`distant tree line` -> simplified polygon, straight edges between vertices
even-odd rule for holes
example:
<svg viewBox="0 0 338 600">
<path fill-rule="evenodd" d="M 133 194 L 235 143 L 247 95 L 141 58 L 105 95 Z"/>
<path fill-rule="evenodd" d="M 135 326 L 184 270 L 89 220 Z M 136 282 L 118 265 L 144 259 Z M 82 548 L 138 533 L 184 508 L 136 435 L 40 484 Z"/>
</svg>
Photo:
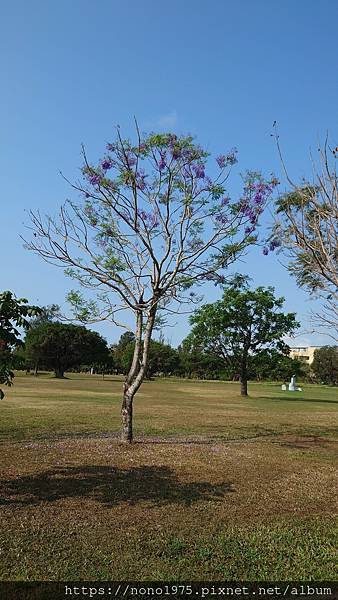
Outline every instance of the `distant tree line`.
<svg viewBox="0 0 338 600">
<path fill-rule="evenodd" d="M 159 340 L 150 340 L 149 355 L 145 377 L 150 379 L 156 376 L 195 379 L 240 381 L 241 393 L 247 394 L 247 381 L 288 381 L 293 374 L 304 381 L 338 385 L 338 349 L 334 346 L 326 346 L 315 351 L 314 360 L 311 367 L 300 359 L 292 359 L 289 355 L 290 349 L 281 338 L 296 329 L 298 324 L 293 313 L 282 313 L 283 298 L 275 298 L 273 288 L 249 289 L 247 277 L 235 276 L 224 290 L 222 299 L 212 304 L 206 304 L 195 311 L 190 319 L 192 327 L 188 335 L 178 347 L 174 348 L 160 336 Z M 91 372 L 103 374 L 127 375 L 134 355 L 136 339 L 132 332 L 123 333 L 118 342 L 109 347 L 105 339 L 97 333 L 85 327 L 62 322 L 60 318 L 60 309 L 56 304 L 38 309 L 29 307 L 24 309 L 32 319 L 19 322 L 27 329 L 23 344 L 21 340 L 10 347 L 0 348 L 2 362 L 10 355 L 10 370 L 12 378 L 14 369 L 27 371 L 35 375 L 40 371 L 54 371 L 55 377 L 63 379 L 65 372 Z"/>
</svg>

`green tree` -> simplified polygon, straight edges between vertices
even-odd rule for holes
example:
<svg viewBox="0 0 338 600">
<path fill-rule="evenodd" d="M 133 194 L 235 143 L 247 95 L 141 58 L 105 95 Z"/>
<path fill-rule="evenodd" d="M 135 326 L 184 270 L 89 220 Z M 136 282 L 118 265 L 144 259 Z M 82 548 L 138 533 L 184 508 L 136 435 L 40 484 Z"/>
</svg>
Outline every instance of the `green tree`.
<svg viewBox="0 0 338 600">
<path fill-rule="evenodd" d="M 14 350 L 23 345 L 20 335 L 20 328 L 29 329 L 29 317 L 40 314 L 40 307 L 28 305 L 28 301 L 23 298 L 17 299 L 13 293 L 9 291 L 0 293 L 0 384 L 11 385 L 14 375 L 13 369 L 15 368 L 15 357 Z M 3 398 L 4 394 L 0 388 L 0 398 Z"/>
<path fill-rule="evenodd" d="M 274 349 L 265 349 L 251 357 L 250 358 L 250 374 L 258 380 L 283 381 L 289 381 L 292 375 L 296 375 L 297 378 L 307 376 L 306 368 L 307 366 L 301 360 L 293 359 L 286 354 Z"/>
<path fill-rule="evenodd" d="M 130 368 L 135 347 L 135 336 L 131 331 L 127 331 L 123 334 L 122 334 L 117 344 L 112 346 L 112 352 L 117 371 L 125 375 L 127 374 Z"/>
<path fill-rule="evenodd" d="M 30 328 L 40 327 L 40 325 L 52 322 L 56 320 L 60 317 L 60 306 L 56 304 L 53 304 L 42 307 L 40 313 L 30 321 Z M 27 355 L 26 351 L 24 351 L 26 358 L 26 364 L 29 369 L 33 366 L 34 367 L 34 376 L 38 375 L 39 362 L 38 353 L 36 353 L 36 360 L 34 361 L 34 365 L 31 364 L 31 360 L 32 356 Z"/>
<path fill-rule="evenodd" d="M 248 370 L 250 357 L 264 349 L 275 349 L 286 353 L 289 349 L 283 341 L 283 337 L 292 333 L 299 325 L 296 321 L 294 313 L 283 314 L 280 310 L 283 306 L 284 298 L 276 298 L 272 287 L 265 288 L 259 287 L 254 290 L 249 289 L 248 278 L 241 276 L 235 276 L 224 291 L 222 299 L 212 304 L 208 304 L 195 311 L 190 320 L 193 327 L 189 337 L 192 345 L 218 357 L 222 357 L 226 365 L 230 365 L 235 367 L 239 376 L 241 388 L 241 395 L 247 395 Z"/>
<path fill-rule="evenodd" d="M 28 331 L 25 340 L 25 344 L 27 355 L 34 363 L 39 362 L 49 369 L 54 370 L 56 378 L 63 378 L 66 370 L 73 367 L 83 364 L 91 364 L 105 362 L 105 359 L 109 360 L 109 352 L 106 341 L 96 332 L 90 331 L 86 327 L 70 324 L 65 324 L 57 322 L 44 322 Z"/>
<path fill-rule="evenodd" d="M 314 355 L 314 359 L 312 363 L 311 367 L 316 377 L 319 381 L 329 385 L 338 385 L 338 348 L 335 346 L 325 346 L 315 350 Z"/>
<path fill-rule="evenodd" d="M 206 352 L 202 349 L 195 346 L 190 338 L 188 336 L 178 348 L 178 353 L 179 361 L 177 367 L 177 373 L 182 376 L 189 378 L 206 379 L 218 379 L 222 376 L 224 376 L 224 363 L 223 359 L 210 353 Z"/>
<path fill-rule="evenodd" d="M 160 373 L 167 375 L 171 375 L 177 366 L 178 360 L 178 356 L 177 351 L 168 344 L 159 341 L 151 340 L 149 350 L 149 355 L 145 377 L 148 378 Z M 113 354 L 116 366 L 119 372 L 126 374 L 129 370 L 132 363 L 135 347 L 135 337 L 131 332 L 126 332 L 121 337 L 118 343 L 113 350 Z"/>
<path fill-rule="evenodd" d="M 174 371 L 178 362 L 178 352 L 168 344 L 160 341 L 151 340 L 148 365 L 147 368 L 147 377 L 151 377 L 157 374 L 160 374 L 170 376 Z"/>
<path fill-rule="evenodd" d="M 174 133 L 141 135 L 137 128 L 137 137 L 135 141 L 123 139 L 118 127 L 116 139 L 107 145 L 104 157 L 97 163 L 91 163 L 83 151 L 82 179 L 72 186 L 80 195 L 83 201 L 66 203 L 61 209 L 58 218 L 42 217 L 40 213 L 31 213 L 33 236 L 26 246 L 49 262 L 66 268 L 67 274 L 86 290 L 92 290 L 93 296 L 87 299 L 76 289 L 69 296 L 77 318 L 88 323 L 106 318 L 119 326 L 126 311 L 133 315 L 135 342 L 133 358 L 124 382 L 121 412 L 122 422 L 122 441 L 132 442 L 133 400 L 145 377 L 149 358 L 150 343 L 158 315 L 171 316 L 197 299 L 193 286 L 208 280 L 222 283 L 224 270 L 238 258 L 257 237 L 255 231 L 260 217 L 276 183 L 274 178 L 267 182 L 259 173 L 251 172 L 244 178 L 244 188 L 239 197 L 229 198 L 226 187 L 232 166 L 238 161 L 234 149 L 216 157 L 216 175 L 212 180 L 207 174 L 209 154 L 189 136 L 179 137 Z"/>
</svg>

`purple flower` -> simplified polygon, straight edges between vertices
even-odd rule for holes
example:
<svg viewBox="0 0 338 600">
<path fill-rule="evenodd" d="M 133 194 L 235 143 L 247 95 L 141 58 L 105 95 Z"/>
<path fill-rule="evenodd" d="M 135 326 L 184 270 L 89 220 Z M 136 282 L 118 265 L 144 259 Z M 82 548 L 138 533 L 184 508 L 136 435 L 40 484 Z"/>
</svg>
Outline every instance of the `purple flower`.
<svg viewBox="0 0 338 600">
<path fill-rule="evenodd" d="M 228 221 L 228 219 L 226 215 L 222 213 L 218 213 L 215 218 L 217 222 L 223 225 L 227 223 Z"/>
<path fill-rule="evenodd" d="M 266 247 L 264 247 L 262 252 L 263 254 L 263 255 L 267 256 L 269 253 L 269 249 Z"/>
<path fill-rule="evenodd" d="M 192 164 L 192 169 L 194 172 L 197 179 L 204 179 L 205 175 L 205 168 L 203 164 L 203 163 Z"/>
<path fill-rule="evenodd" d="M 237 163 L 237 159 L 236 155 L 238 151 L 236 148 L 232 148 L 225 157 L 226 159 L 227 164 L 233 165 Z"/>
<path fill-rule="evenodd" d="M 261 192 L 259 192 L 255 195 L 254 199 L 254 203 L 258 205 L 260 205 L 264 200 L 263 196 Z"/>
<path fill-rule="evenodd" d="M 138 212 L 138 216 L 145 222 L 147 221 L 148 216 L 146 212 L 147 211 L 141 210 L 136 211 Z"/>
<path fill-rule="evenodd" d="M 166 153 L 161 151 L 160 153 L 159 170 L 164 170 L 166 166 Z"/>
<path fill-rule="evenodd" d="M 145 180 L 147 176 L 142 169 L 141 171 L 137 171 L 135 175 L 136 180 L 136 184 L 138 188 L 142 191 L 146 188 L 146 182 Z"/>
<path fill-rule="evenodd" d="M 226 156 L 224 155 L 220 155 L 216 157 L 216 161 L 219 167 L 222 169 L 226 166 Z"/>
<path fill-rule="evenodd" d="M 245 235 L 250 235 L 255 229 L 255 227 L 251 226 L 252 227 L 248 226 L 245 229 Z"/>
<path fill-rule="evenodd" d="M 274 251 L 275 249 L 281 245 L 280 241 L 276 239 L 275 239 L 271 241 L 269 245 L 269 249 L 270 251 Z"/>
<path fill-rule="evenodd" d="M 150 228 L 155 228 L 159 226 L 159 221 L 158 216 L 154 213 L 153 212 L 147 213 L 145 210 L 141 209 L 139 210 L 138 211 L 138 215 L 142 220 L 145 226 L 149 227 Z"/>
<path fill-rule="evenodd" d="M 224 197 L 221 201 L 221 206 L 223 207 L 229 204 L 230 200 L 230 198 L 228 197 Z"/>
<path fill-rule="evenodd" d="M 96 185 L 100 184 L 101 178 L 99 175 L 95 174 L 96 175 L 92 175 L 89 180 L 92 185 Z"/>
<path fill-rule="evenodd" d="M 148 221 L 149 225 L 151 228 L 155 228 L 159 226 L 159 221 L 158 216 L 154 213 L 150 213 L 152 214 L 148 215 Z"/>
<path fill-rule="evenodd" d="M 108 159 L 104 159 L 101 164 L 101 168 L 105 171 L 106 171 L 112 168 L 113 166 L 113 162 L 112 160 L 107 158 Z"/>
</svg>

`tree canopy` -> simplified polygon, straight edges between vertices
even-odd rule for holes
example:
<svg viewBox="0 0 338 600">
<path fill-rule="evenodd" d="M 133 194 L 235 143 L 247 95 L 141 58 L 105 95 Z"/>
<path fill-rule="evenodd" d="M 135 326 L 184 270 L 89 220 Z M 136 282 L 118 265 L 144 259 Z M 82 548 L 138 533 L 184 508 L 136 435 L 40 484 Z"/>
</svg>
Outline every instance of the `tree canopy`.
<svg viewBox="0 0 338 600">
<path fill-rule="evenodd" d="M 0 384 L 11 385 L 14 375 L 13 369 L 15 360 L 14 351 L 18 347 L 23 345 L 20 335 L 20 328 L 28 329 L 29 325 L 29 317 L 40 314 L 41 310 L 39 307 L 28 304 L 28 300 L 24 298 L 17 299 L 11 291 L 0 292 Z M 0 398 L 3 398 L 4 394 L 0 388 Z"/>
<path fill-rule="evenodd" d="M 26 334 L 25 345 L 27 355 L 34 363 L 39 362 L 49 369 L 53 369 L 56 377 L 60 378 L 64 377 L 65 371 L 69 368 L 83 364 L 104 363 L 106 359 L 109 362 L 109 353 L 106 341 L 96 332 L 88 330 L 87 327 L 70 324 L 66 324 L 58 322 L 44 322 L 30 329 Z"/>
<path fill-rule="evenodd" d="M 309 291 L 313 297 L 322 299 L 322 308 L 313 315 L 313 323 L 316 329 L 323 330 L 335 340 L 338 340 L 338 183 L 335 160 L 337 155 L 331 153 L 327 143 L 319 150 L 319 164 L 312 159 L 313 181 L 303 181 L 299 184 L 293 182 L 286 172 L 291 190 L 279 198 L 276 206 L 277 214 L 271 243 L 281 245 L 284 252 L 289 259 L 288 266 L 289 270 L 299 285 Z"/>
<path fill-rule="evenodd" d="M 283 336 L 292 334 L 299 325 L 296 320 L 294 312 L 285 314 L 280 310 L 284 302 L 284 298 L 275 298 L 273 287 L 259 287 L 253 290 L 249 288 L 248 278 L 236 275 L 224 290 L 222 299 L 212 304 L 207 304 L 196 310 L 190 319 L 193 329 L 188 339 L 192 347 L 198 348 L 208 353 L 222 358 L 226 364 L 235 366 L 241 382 L 241 395 L 247 395 L 248 365 L 250 355 L 256 354 L 263 350 L 272 349 L 287 353 L 289 349 L 283 340 Z"/>
<path fill-rule="evenodd" d="M 314 359 L 312 363 L 311 367 L 316 377 L 319 381 L 329 385 L 338 385 L 338 348 L 335 346 L 325 346 L 315 350 L 314 355 Z"/>
</svg>

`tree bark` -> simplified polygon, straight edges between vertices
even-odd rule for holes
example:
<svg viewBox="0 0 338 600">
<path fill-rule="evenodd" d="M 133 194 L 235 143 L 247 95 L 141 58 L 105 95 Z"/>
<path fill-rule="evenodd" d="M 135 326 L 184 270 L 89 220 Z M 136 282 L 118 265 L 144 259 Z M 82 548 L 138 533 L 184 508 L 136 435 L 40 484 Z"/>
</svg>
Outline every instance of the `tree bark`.
<svg viewBox="0 0 338 600">
<path fill-rule="evenodd" d="M 56 368 L 55 371 L 55 377 L 58 378 L 64 378 L 64 370 L 61 368 Z"/>
<path fill-rule="evenodd" d="M 121 441 L 125 443 L 131 443 L 133 440 L 133 398 L 129 396 L 128 392 L 124 392 L 122 404 L 121 414 L 122 418 L 122 422 Z"/>
<path fill-rule="evenodd" d="M 37 377 L 38 375 L 38 367 L 39 365 L 38 360 L 35 364 L 34 371 L 34 376 Z"/>
<path fill-rule="evenodd" d="M 242 396 L 246 396 L 248 395 L 247 376 L 247 363 L 248 357 L 246 352 L 245 352 L 242 357 L 241 361 L 240 372 L 240 395 Z"/>
<path fill-rule="evenodd" d="M 246 377 L 244 380 L 241 376 L 240 381 L 240 392 L 241 396 L 247 396 L 248 394 L 247 381 Z"/>
</svg>

